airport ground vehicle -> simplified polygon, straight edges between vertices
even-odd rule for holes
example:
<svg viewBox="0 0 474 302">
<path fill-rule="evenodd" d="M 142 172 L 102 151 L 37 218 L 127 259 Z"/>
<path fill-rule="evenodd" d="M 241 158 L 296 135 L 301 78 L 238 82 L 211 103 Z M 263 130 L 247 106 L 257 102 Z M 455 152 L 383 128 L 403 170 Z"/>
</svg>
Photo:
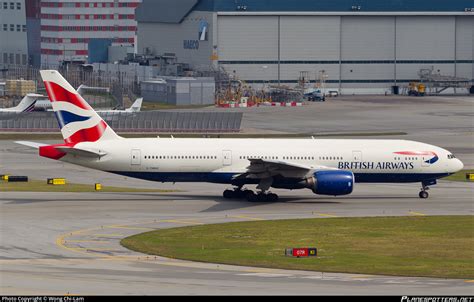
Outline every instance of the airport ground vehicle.
<svg viewBox="0 0 474 302">
<path fill-rule="evenodd" d="M 310 101 L 325 101 L 325 95 L 318 89 L 304 95 L 307 100 Z"/>
<path fill-rule="evenodd" d="M 339 96 L 339 92 L 336 90 L 329 90 L 327 93 L 327 95 L 331 97 L 335 97 Z"/>
<path fill-rule="evenodd" d="M 411 96 L 424 96 L 426 92 L 426 86 L 423 84 L 422 83 L 410 82 L 408 88 L 408 95 Z"/>
</svg>

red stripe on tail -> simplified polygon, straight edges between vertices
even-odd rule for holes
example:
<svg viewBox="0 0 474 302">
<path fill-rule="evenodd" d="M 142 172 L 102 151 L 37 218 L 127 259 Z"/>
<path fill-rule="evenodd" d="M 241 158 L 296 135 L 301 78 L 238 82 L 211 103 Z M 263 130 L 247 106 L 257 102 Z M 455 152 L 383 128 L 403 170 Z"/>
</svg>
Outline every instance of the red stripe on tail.
<svg viewBox="0 0 474 302">
<path fill-rule="evenodd" d="M 97 125 L 90 128 L 78 130 L 78 131 L 69 137 L 65 139 L 65 143 L 74 145 L 81 142 L 94 142 L 100 139 L 102 136 L 104 132 L 107 127 L 107 125 L 102 119 Z"/>
<path fill-rule="evenodd" d="M 89 104 L 84 101 L 80 95 L 72 93 L 57 84 L 53 82 L 44 82 L 49 98 L 51 102 L 68 102 L 73 104 L 80 108 L 87 110 L 92 110 Z"/>
</svg>

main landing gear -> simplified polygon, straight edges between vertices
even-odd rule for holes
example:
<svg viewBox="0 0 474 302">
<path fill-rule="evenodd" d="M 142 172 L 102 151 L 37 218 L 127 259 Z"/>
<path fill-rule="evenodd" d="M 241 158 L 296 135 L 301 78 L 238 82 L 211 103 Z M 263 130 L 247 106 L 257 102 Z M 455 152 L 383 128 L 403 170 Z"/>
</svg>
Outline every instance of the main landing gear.
<svg viewBox="0 0 474 302">
<path fill-rule="evenodd" d="M 249 190 L 247 189 L 243 190 L 240 188 L 235 188 L 234 190 L 230 190 L 228 189 L 223 192 L 223 197 L 227 199 L 240 199 L 245 198 L 247 201 L 252 202 L 274 202 L 278 201 L 278 195 L 270 192 L 266 192 L 262 191 L 258 193 L 253 192 L 255 191 Z"/>
</svg>

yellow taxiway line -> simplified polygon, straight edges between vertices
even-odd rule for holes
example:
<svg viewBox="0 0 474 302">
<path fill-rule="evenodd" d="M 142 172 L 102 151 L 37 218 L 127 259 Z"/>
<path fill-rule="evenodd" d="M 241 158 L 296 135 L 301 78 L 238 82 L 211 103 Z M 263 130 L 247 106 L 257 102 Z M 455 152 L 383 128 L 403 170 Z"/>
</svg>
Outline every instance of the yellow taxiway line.
<svg viewBox="0 0 474 302">
<path fill-rule="evenodd" d="M 426 216 L 428 215 L 423 213 L 411 211 L 408 213 L 413 216 Z"/>
</svg>

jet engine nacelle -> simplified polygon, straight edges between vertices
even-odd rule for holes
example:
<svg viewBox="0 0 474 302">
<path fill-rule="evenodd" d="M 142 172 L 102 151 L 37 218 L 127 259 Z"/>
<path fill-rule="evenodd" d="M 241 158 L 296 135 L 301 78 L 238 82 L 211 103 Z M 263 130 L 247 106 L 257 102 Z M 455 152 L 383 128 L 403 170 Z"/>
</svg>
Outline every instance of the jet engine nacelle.
<svg viewBox="0 0 474 302">
<path fill-rule="evenodd" d="M 334 196 L 343 195 L 347 195 L 352 193 L 354 185 L 354 174 L 350 171 L 336 170 L 331 171 L 319 171 L 314 173 L 312 177 L 306 179 L 307 187 L 311 189 L 315 194 L 324 195 L 330 195 Z"/>
</svg>

